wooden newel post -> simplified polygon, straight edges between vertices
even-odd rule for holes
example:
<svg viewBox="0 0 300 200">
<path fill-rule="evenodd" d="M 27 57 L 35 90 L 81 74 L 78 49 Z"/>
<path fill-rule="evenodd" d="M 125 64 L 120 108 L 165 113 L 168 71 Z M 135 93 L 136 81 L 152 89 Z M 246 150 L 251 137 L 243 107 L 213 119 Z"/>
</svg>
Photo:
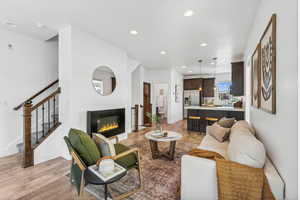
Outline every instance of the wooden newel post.
<svg viewBox="0 0 300 200">
<path fill-rule="evenodd" d="M 135 112 L 134 110 L 135 115 L 134 113 L 135 117 L 135 128 L 134 132 L 137 132 L 138 130 L 139 116 L 139 106 L 137 103 L 135 106 Z"/>
<path fill-rule="evenodd" d="M 23 120 L 24 120 L 23 123 L 24 127 L 23 134 L 24 147 L 23 156 L 23 165 L 24 169 L 26 167 L 33 166 L 34 162 L 33 154 L 33 150 L 31 144 L 31 117 L 32 107 L 32 103 L 33 102 L 30 101 L 26 102 L 23 108 L 23 115 L 24 113 Z"/>
</svg>

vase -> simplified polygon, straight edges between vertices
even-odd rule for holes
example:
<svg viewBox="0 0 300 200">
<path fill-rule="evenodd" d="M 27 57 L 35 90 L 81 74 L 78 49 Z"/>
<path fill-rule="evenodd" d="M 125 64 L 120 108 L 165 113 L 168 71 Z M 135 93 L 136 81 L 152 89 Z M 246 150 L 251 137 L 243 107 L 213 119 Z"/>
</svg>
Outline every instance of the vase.
<svg viewBox="0 0 300 200">
<path fill-rule="evenodd" d="M 161 123 L 156 123 L 155 130 L 155 132 L 162 132 L 162 127 Z"/>
</svg>

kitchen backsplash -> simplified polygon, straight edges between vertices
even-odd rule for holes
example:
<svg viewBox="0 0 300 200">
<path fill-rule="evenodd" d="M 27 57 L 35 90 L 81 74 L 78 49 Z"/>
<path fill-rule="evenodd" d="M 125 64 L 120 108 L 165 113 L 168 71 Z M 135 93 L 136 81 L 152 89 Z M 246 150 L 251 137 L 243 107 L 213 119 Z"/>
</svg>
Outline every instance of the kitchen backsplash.
<svg viewBox="0 0 300 200">
<path fill-rule="evenodd" d="M 215 92 L 215 97 L 204 97 L 204 101 L 203 104 L 210 105 L 233 106 L 233 103 L 240 101 L 244 99 L 243 96 L 239 97 L 237 97 L 233 96 L 228 93 L 227 94 L 223 93 L 218 93 L 218 91 Z M 199 91 L 197 90 L 185 90 L 184 93 L 184 104 L 187 105 L 199 105 Z"/>
</svg>

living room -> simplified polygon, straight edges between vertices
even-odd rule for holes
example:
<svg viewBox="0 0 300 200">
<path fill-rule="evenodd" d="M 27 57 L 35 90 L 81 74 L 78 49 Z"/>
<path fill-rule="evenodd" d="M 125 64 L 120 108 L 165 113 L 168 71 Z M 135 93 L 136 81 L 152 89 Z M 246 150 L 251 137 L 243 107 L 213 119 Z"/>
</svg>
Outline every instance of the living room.
<svg viewBox="0 0 300 200">
<path fill-rule="evenodd" d="M 3 97 L 0 101 L 1 138 L 0 143 L 0 182 L 4 183 L 0 191 L 0 199 L 173 199 L 191 200 L 200 199 L 298 199 L 298 99 L 298 18 L 297 1 L 261 0 L 242 1 L 230 0 L 225 2 L 188 0 L 179 2 L 169 1 L 133 1 L 129 2 L 79 1 L 30 1 L 4 0 L 0 8 L 1 58 L 1 89 Z M 102 175 L 106 173 L 111 175 L 106 179 Z"/>
</svg>

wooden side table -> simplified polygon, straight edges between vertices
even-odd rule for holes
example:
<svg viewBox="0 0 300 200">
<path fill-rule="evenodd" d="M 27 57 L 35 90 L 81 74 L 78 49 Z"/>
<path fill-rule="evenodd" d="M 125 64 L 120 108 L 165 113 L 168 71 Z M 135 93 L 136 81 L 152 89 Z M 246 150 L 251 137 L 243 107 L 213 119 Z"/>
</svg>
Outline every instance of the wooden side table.
<svg viewBox="0 0 300 200">
<path fill-rule="evenodd" d="M 145 137 L 149 140 L 152 156 L 153 159 L 157 159 L 163 157 L 165 157 L 170 160 L 174 160 L 175 151 L 176 145 L 176 141 L 182 138 L 182 135 L 179 133 L 171 131 L 167 131 L 168 133 L 168 137 L 158 138 L 151 135 L 156 132 L 152 131 L 151 131 L 147 133 L 146 132 Z M 158 142 L 170 142 L 170 144 L 169 151 L 165 153 L 160 152 L 158 148 Z"/>
</svg>

